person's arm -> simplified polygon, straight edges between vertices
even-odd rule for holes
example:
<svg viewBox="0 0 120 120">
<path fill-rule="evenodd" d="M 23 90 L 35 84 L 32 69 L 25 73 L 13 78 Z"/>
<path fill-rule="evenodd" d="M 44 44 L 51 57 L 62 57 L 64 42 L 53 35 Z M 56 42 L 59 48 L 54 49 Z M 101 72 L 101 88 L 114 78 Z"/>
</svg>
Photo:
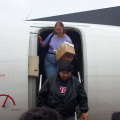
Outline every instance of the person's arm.
<svg viewBox="0 0 120 120">
<path fill-rule="evenodd" d="M 78 85 L 77 94 L 78 92 L 78 97 L 77 97 L 79 105 L 80 110 L 82 114 L 82 118 L 88 120 L 88 113 L 87 113 L 89 108 L 88 107 L 88 102 L 87 95 L 81 83 L 79 83 Z"/>
<path fill-rule="evenodd" d="M 49 41 L 51 36 L 55 35 L 52 33 L 51 34 L 50 33 L 44 41 L 43 41 L 41 36 L 39 36 L 39 41 L 41 46 L 44 47 L 48 44 Z M 52 35 L 52 34 L 53 34 L 54 35 Z"/>
<path fill-rule="evenodd" d="M 41 46 L 44 47 L 45 47 L 45 46 L 44 42 L 43 42 L 41 37 L 39 35 L 39 41 Z"/>
<path fill-rule="evenodd" d="M 48 88 L 49 90 L 48 86 L 49 88 L 49 84 L 48 80 L 46 80 L 43 85 L 41 89 L 38 94 L 38 96 L 36 102 L 36 106 L 39 107 L 45 106 L 46 103 L 48 99 L 48 97 L 47 99 L 49 91 Z"/>
</svg>

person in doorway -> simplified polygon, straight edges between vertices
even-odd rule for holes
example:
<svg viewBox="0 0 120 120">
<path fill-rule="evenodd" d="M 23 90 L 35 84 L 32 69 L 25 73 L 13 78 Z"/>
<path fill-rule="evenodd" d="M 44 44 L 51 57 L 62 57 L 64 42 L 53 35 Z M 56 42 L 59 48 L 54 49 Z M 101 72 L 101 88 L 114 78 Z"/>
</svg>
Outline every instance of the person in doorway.
<svg viewBox="0 0 120 120">
<path fill-rule="evenodd" d="M 116 112 L 112 113 L 112 115 L 111 120 L 120 120 L 120 112 Z"/>
<path fill-rule="evenodd" d="M 44 108 L 39 108 L 35 107 L 37 108 L 33 108 L 22 114 L 19 120 L 62 120 L 62 116 L 60 115 L 59 114 L 59 113 L 52 109 L 43 107 Z"/>
<path fill-rule="evenodd" d="M 59 22 L 56 22 L 54 30 L 54 34 L 50 41 L 49 46 L 48 52 L 46 56 L 45 57 L 44 65 L 45 69 L 46 77 L 50 76 L 51 75 L 56 74 L 58 71 L 58 64 L 59 64 L 57 60 L 56 59 L 55 51 L 53 50 L 57 50 L 58 47 L 65 41 L 72 43 L 72 40 L 70 38 L 66 33 L 66 31 L 64 25 L 61 21 L 57 21 Z M 44 47 L 46 46 L 52 34 L 52 32 L 49 36 L 48 34 L 48 37 L 43 41 L 41 37 L 39 35 L 39 41 L 41 46 Z M 69 57 L 65 57 L 64 55 L 63 60 L 67 60 L 70 61 L 72 60 L 71 56 Z"/>
<path fill-rule="evenodd" d="M 88 120 L 88 101 L 86 93 L 82 85 L 79 81 L 78 79 L 71 75 L 72 69 L 73 67 L 70 62 L 66 61 L 63 61 L 59 63 L 58 74 L 53 75 L 48 78 L 47 79 L 44 83 L 40 91 L 39 91 L 36 103 L 36 106 L 40 107 L 44 106 L 55 110 L 59 112 L 59 114 L 63 116 L 64 120 L 75 120 L 75 116 L 76 106 L 79 106 L 79 108 L 82 114 L 82 118 Z"/>
</svg>

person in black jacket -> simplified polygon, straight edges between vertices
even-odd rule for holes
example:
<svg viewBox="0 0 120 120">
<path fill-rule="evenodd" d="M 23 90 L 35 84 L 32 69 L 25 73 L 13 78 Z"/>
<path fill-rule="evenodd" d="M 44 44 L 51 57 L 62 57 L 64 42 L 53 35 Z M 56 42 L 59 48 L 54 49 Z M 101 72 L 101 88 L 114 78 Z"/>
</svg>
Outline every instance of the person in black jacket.
<svg viewBox="0 0 120 120">
<path fill-rule="evenodd" d="M 59 114 L 63 116 L 64 118 L 64 120 L 73 120 L 75 119 L 74 115 L 75 117 L 76 106 L 79 105 L 80 110 L 82 114 L 82 118 L 88 120 L 88 101 L 86 93 L 82 85 L 79 81 L 78 79 L 71 75 L 72 69 L 73 66 L 67 61 L 63 61 L 59 63 L 59 67 L 58 74 L 53 75 L 47 78 L 38 94 L 37 103 L 36 101 L 36 106 L 42 107 L 42 106 L 46 107 L 51 108 L 59 112 Z"/>
</svg>

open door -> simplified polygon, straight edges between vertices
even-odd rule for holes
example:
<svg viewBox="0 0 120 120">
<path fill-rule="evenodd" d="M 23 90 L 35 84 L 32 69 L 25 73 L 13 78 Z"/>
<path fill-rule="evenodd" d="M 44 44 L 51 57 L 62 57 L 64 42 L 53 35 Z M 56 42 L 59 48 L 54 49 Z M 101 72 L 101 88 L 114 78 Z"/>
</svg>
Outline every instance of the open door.
<svg viewBox="0 0 120 120">
<path fill-rule="evenodd" d="M 73 73 L 72 73 L 75 77 L 79 78 L 79 76 L 82 81 L 80 82 L 83 82 L 83 77 L 84 79 L 83 72 L 83 59 L 82 50 L 81 37 L 80 32 L 78 30 L 71 28 L 66 28 L 66 34 L 71 38 L 73 45 L 74 43 L 76 55 L 75 56 L 72 62 L 71 62 L 73 66 L 74 70 L 73 68 Z M 40 75 L 42 75 L 42 84 L 43 84 L 46 78 L 44 70 L 44 61 L 42 57 L 42 52 L 43 54 L 42 50 L 43 52 L 41 45 L 40 47 L 40 43 L 38 46 L 38 55 L 40 58 L 40 66 L 39 64 Z M 54 28 L 46 28 L 48 29 L 44 28 L 46 29 L 41 29 L 39 32 L 40 35 L 43 39 L 44 40 L 48 35 L 54 31 Z M 39 39 L 38 42 L 39 43 Z"/>
</svg>

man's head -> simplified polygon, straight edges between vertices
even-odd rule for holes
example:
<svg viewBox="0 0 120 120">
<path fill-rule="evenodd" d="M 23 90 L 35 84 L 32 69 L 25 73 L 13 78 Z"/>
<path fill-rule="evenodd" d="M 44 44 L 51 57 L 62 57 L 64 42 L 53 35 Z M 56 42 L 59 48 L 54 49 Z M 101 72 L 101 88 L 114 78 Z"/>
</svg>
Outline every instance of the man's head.
<svg viewBox="0 0 120 120">
<path fill-rule="evenodd" d="M 111 120 L 120 120 L 120 112 L 114 112 L 112 115 Z"/>
<path fill-rule="evenodd" d="M 63 61 L 59 63 L 59 67 L 58 71 L 61 78 L 61 79 L 65 81 L 68 80 L 71 75 L 71 74 L 73 67 L 70 63 L 71 62 L 65 61 Z"/>
<path fill-rule="evenodd" d="M 59 114 L 59 113 L 54 110 L 49 108 L 43 108 L 45 107 L 41 108 L 33 108 L 30 110 L 29 110 L 23 114 L 22 115 L 19 120 L 62 120 L 62 118 Z"/>
</svg>

